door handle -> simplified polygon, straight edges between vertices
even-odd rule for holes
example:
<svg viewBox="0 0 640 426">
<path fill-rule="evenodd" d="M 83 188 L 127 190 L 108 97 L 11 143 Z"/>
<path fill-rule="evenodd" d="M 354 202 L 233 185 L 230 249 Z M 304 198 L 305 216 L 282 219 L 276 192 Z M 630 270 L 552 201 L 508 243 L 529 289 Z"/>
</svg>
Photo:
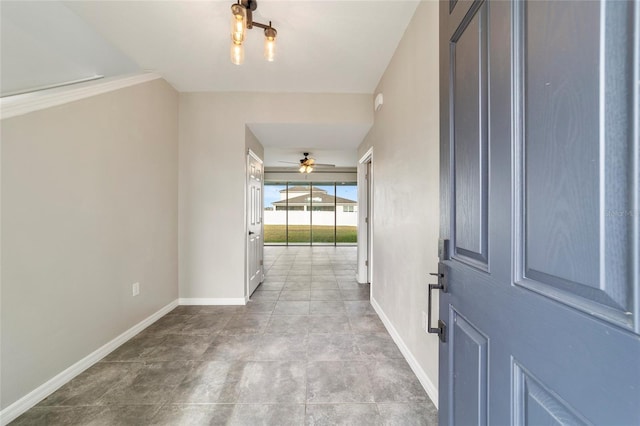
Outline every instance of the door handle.
<svg viewBox="0 0 640 426">
<path fill-rule="evenodd" d="M 255 233 L 256 232 L 250 231 L 249 230 L 249 235 L 254 235 Z"/>
<path fill-rule="evenodd" d="M 429 275 L 438 277 L 438 284 L 428 284 L 428 296 L 427 329 L 428 332 L 434 334 L 438 334 L 441 342 L 446 343 L 446 323 L 439 319 L 437 327 L 432 327 L 431 323 L 432 311 L 432 290 L 437 289 L 446 292 L 445 278 L 444 271 L 444 265 L 440 263 L 438 273 L 430 273 Z"/>
</svg>

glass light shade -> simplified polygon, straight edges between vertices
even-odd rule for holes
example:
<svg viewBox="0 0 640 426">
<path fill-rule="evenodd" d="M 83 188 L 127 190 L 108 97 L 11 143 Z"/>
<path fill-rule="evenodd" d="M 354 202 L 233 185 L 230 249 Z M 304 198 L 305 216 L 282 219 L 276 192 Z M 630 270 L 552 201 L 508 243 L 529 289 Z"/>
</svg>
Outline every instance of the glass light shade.
<svg viewBox="0 0 640 426">
<path fill-rule="evenodd" d="M 231 6 L 232 17 L 231 18 L 231 38 L 233 43 L 240 44 L 244 42 L 245 40 L 247 29 L 247 19 L 246 8 L 239 4 L 235 4 Z"/>
<path fill-rule="evenodd" d="M 237 44 L 232 42 L 231 45 L 231 49 L 230 54 L 231 58 L 231 62 L 236 65 L 242 65 L 244 61 L 244 46 L 241 44 Z"/>
<path fill-rule="evenodd" d="M 304 173 L 306 169 L 306 165 L 305 167 L 304 165 L 300 167 L 299 170 L 300 173 Z"/>
<path fill-rule="evenodd" d="M 306 173 L 311 173 L 313 171 L 313 167 L 309 166 L 307 166 L 306 171 Z"/>
<path fill-rule="evenodd" d="M 271 27 L 264 30 L 265 35 L 264 54 L 265 59 L 270 62 L 273 62 L 275 58 L 275 42 L 277 31 Z"/>
</svg>

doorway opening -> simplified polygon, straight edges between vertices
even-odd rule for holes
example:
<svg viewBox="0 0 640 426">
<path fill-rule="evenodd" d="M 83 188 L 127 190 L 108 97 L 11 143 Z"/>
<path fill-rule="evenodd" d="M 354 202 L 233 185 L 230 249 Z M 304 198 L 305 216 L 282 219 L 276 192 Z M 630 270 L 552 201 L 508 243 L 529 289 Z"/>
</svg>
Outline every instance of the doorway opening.
<svg viewBox="0 0 640 426">
<path fill-rule="evenodd" d="M 358 234 L 358 259 L 357 278 L 358 282 L 363 284 L 372 282 L 373 257 L 373 148 L 370 148 L 361 158 L 358 165 L 358 184 L 361 189 L 358 196 L 358 200 L 360 207 L 358 219 L 362 225 L 359 229 Z"/>
</svg>

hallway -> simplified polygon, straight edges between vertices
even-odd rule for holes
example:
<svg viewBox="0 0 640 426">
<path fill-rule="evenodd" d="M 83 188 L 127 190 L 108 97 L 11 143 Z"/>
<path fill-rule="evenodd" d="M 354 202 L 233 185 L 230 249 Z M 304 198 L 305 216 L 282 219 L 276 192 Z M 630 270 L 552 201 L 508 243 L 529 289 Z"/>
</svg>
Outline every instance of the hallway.
<svg viewBox="0 0 640 426">
<path fill-rule="evenodd" d="M 355 281 L 356 247 L 265 247 L 265 282 L 260 285 L 247 306 L 180 306 L 50 396 L 12 423 L 16 425 L 206 425 L 338 425 L 437 425 L 437 411 L 368 302 L 370 288 Z"/>
</svg>

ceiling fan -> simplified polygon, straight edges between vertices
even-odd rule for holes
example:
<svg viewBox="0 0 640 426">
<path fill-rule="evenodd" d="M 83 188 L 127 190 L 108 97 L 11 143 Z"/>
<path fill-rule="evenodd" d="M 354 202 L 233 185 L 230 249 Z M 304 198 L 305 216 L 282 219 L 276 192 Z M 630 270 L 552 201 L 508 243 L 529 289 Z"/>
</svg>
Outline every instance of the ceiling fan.
<svg viewBox="0 0 640 426">
<path fill-rule="evenodd" d="M 314 158 L 309 158 L 310 153 L 304 152 L 304 158 L 300 159 L 298 163 L 289 162 L 285 161 L 279 161 L 283 163 L 294 164 L 299 165 L 299 169 L 298 169 L 300 173 L 308 173 L 312 172 L 315 167 L 335 167 L 335 164 L 316 163 Z"/>
</svg>

